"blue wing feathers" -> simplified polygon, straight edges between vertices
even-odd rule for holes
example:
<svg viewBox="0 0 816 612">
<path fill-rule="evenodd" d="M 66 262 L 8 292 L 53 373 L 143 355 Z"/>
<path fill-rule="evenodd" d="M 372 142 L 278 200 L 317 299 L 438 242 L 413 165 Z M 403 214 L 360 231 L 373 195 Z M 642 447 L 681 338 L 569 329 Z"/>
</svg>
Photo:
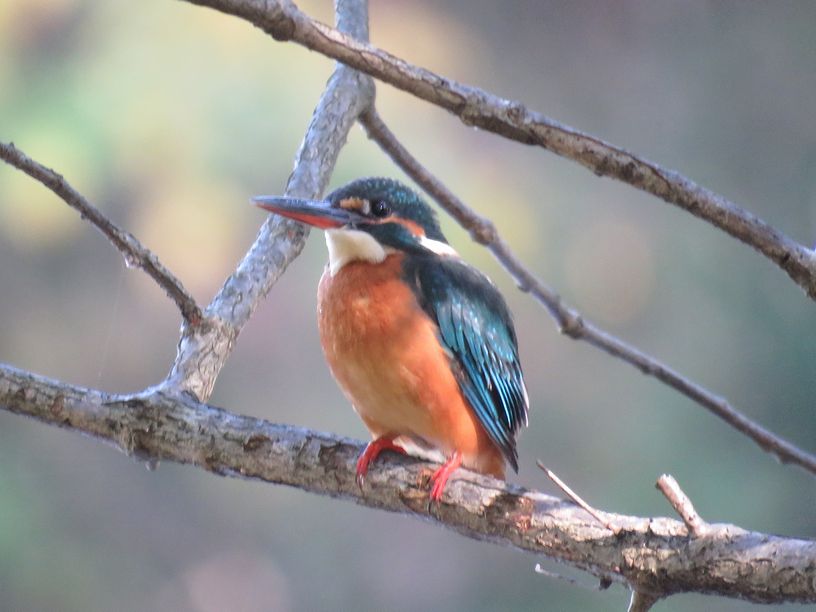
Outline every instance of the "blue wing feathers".
<svg viewBox="0 0 816 612">
<path fill-rule="evenodd" d="M 463 394 L 488 434 L 516 471 L 518 466 L 515 436 L 521 425 L 527 422 L 528 401 L 518 356 L 517 341 L 509 311 L 501 295 L 485 276 L 459 259 L 418 256 L 406 257 L 403 270 L 422 308 L 438 326 L 440 339 L 452 356 L 452 365 Z"/>
</svg>

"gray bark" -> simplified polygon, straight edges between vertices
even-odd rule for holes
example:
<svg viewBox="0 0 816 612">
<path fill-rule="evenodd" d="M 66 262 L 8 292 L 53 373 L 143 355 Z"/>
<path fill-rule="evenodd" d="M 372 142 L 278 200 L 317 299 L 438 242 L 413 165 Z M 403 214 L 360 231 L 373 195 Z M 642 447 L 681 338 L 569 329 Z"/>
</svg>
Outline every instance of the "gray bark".
<svg viewBox="0 0 816 612">
<path fill-rule="evenodd" d="M 366 506 L 426 519 L 472 538 L 502 544 L 556 559 L 594 574 L 605 581 L 625 581 L 635 591 L 658 598 L 689 591 L 735 597 L 756 602 L 816 602 L 816 542 L 747 531 L 729 524 L 709 524 L 704 536 L 691 537 L 684 522 L 666 518 L 640 518 L 605 512 L 601 514 L 611 531 L 574 504 L 470 472 L 458 471 L 448 485 L 440 504 L 428 504 L 427 482 L 434 466 L 408 457 L 384 455 L 370 472 L 363 491 L 355 483 L 355 464 L 362 445 L 355 441 L 239 415 L 157 390 L 134 396 L 112 395 L 55 381 L 0 365 L 0 404 L 12 412 L 89 434 L 144 460 L 168 460 L 197 466 L 214 473 L 288 485 L 318 494 L 347 499 Z"/>
</svg>

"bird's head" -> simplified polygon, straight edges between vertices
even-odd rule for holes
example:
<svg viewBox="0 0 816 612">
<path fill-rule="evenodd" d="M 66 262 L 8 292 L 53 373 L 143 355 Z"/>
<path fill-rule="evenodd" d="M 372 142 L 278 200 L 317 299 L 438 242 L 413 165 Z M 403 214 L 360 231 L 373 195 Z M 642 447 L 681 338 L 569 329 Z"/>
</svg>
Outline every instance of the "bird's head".
<svg viewBox="0 0 816 612">
<path fill-rule="evenodd" d="M 347 263 L 358 260 L 380 263 L 390 254 L 399 252 L 416 255 L 457 255 L 442 233 L 433 210 L 416 192 L 395 180 L 386 178 L 364 178 L 353 181 L 334 191 L 323 200 L 310 200 L 277 196 L 260 196 L 253 198 L 253 202 L 260 207 L 272 212 L 324 230 L 329 251 L 331 273 L 335 274 Z"/>
</svg>

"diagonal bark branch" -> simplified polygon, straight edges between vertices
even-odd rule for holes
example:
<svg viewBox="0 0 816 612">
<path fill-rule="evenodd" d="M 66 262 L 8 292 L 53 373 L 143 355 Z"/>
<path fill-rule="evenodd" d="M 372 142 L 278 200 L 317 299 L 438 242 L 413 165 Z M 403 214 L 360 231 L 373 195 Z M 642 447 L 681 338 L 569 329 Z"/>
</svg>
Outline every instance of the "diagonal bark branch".
<svg viewBox="0 0 816 612">
<path fill-rule="evenodd" d="M 702 219 L 757 250 L 783 270 L 812 299 L 816 300 L 816 252 L 800 244 L 745 209 L 679 174 L 600 139 L 553 120 L 522 105 L 474 87 L 462 84 L 411 64 L 365 42 L 356 40 L 310 18 L 289 1 L 257 0 L 184 0 L 243 18 L 279 40 L 290 40 L 337 60 L 453 113 L 466 124 L 484 129 L 525 144 L 536 145 L 579 163 L 598 175 L 614 178 L 653 195 Z"/>
<path fill-rule="evenodd" d="M 202 318 L 201 310 L 190 293 L 185 289 L 180 280 L 167 269 L 150 250 L 143 246 L 134 236 L 117 226 L 66 181 L 63 176 L 30 158 L 11 143 L 7 144 L 0 142 L 0 158 L 41 183 L 79 212 L 82 218 L 90 221 L 122 254 L 128 267 L 139 267 L 153 279 L 177 305 L 186 323 L 193 327 L 198 325 Z"/>
<path fill-rule="evenodd" d="M 582 340 L 635 367 L 645 374 L 652 376 L 705 408 L 784 463 L 795 464 L 816 475 L 816 457 L 766 429 L 737 410 L 727 401 L 687 378 L 665 364 L 607 332 L 586 319 L 575 309 L 564 303 L 558 293 L 539 280 L 512 251 L 499 234 L 493 222 L 479 215 L 450 190 L 409 152 L 383 121 L 373 106 L 360 116 L 360 121 L 367 133 L 392 159 L 399 167 L 428 193 L 468 231 L 474 240 L 486 246 L 505 269 L 516 281 L 522 291 L 527 291 L 545 307 L 556 322 L 561 332 L 576 340 Z"/>
<path fill-rule="evenodd" d="M 257 238 L 234 273 L 229 277 L 205 311 L 207 324 L 183 330 L 173 367 L 162 387 L 187 392 L 203 402 L 210 397 L 218 374 L 231 353 L 238 335 L 259 303 L 302 249 L 309 232 L 305 225 L 271 214 L 261 228 Z M 340 151 L 357 117 L 373 100 L 373 83 L 370 78 L 342 65 L 338 65 L 316 107 L 310 124 L 296 157 L 294 169 L 288 181 L 285 194 L 293 197 L 318 198 L 326 188 Z M 336 8 L 338 27 L 361 39 L 368 38 L 368 13 L 366 0 L 338 0 Z"/>
<path fill-rule="evenodd" d="M 572 503 L 466 471 L 457 472 L 439 504 L 428 505 L 427 483 L 431 465 L 412 458 L 394 457 L 376 463 L 362 492 L 355 483 L 355 463 L 362 446 L 357 442 L 235 414 L 156 389 L 137 395 L 113 395 L 48 379 L 0 364 L 0 408 L 96 437 L 144 460 L 165 460 L 195 465 L 214 473 L 288 485 L 322 495 L 348 499 L 364 506 L 420 517 L 469 537 L 501 544 L 553 558 L 603 578 L 627 583 L 635 592 L 661 597 L 680 592 L 700 592 L 766 603 L 816 603 L 816 542 L 746 531 L 733 525 L 712 524 L 704 536 L 691 539 L 684 523 L 669 518 L 641 518 L 602 512 L 613 533 Z"/>
</svg>

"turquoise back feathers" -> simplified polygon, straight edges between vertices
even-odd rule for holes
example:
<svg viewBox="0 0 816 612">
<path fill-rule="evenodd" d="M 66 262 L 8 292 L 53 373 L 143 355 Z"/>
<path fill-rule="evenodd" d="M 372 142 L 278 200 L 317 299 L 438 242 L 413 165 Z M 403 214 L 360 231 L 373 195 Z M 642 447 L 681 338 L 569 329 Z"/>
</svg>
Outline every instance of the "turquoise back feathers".
<svg viewBox="0 0 816 612">
<path fill-rule="evenodd" d="M 492 440 L 501 451 L 514 470 L 519 471 L 515 437 L 522 424 L 527 425 L 528 399 L 518 354 L 517 341 L 510 313 L 501 295 L 486 276 L 458 259 L 423 256 L 406 257 L 403 266 L 405 279 L 411 287 L 420 305 L 432 320 L 438 325 L 440 340 L 452 357 L 452 367 L 462 392 Z"/>
</svg>

